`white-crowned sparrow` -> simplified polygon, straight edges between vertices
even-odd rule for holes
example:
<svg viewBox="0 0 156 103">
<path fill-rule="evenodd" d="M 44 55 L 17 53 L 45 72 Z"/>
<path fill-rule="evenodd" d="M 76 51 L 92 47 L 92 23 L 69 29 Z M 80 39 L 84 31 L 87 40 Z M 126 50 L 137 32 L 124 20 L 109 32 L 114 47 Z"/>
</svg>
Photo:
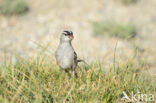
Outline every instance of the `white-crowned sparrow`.
<svg viewBox="0 0 156 103">
<path fill-rule="evenodd" d="M 61 36 L 60 38 L 60 42 L 55 54 L 56 59 L 57 63 L 58 64 L 60 68 L 65 70 L 65 72 L 69 73 L 69 70 L 73 70 L 72 71 L 75 75 L 77 78 L 77 74 L 75 70 L 77 66 L 78 62 L 82 61 L 77 59 L 77 55 L 72 46 L 71 42 L 74 37 L 73 36 L 73 32 L 71 31 L 64 31 Z"/>
</svg>

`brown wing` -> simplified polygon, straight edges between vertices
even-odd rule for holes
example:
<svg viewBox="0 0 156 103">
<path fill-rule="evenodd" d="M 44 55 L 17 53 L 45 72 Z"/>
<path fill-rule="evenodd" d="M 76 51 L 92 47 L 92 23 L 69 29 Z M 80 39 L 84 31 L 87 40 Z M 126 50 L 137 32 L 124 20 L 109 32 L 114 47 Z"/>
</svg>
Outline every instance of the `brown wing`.
<svg viewBox="0 0 156 103">
<path fill-rule="evenodd" d="M 74 52 L 74 61 L 77 62 L 77 55 L 75 51 Z"/>
</svg>

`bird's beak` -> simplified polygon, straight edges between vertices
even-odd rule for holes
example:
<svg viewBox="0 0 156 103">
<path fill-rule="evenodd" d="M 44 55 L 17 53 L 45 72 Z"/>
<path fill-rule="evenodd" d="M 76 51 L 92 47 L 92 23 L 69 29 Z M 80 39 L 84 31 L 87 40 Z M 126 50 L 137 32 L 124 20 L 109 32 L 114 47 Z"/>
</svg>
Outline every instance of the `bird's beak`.
<svg viewBox="0 0 156 103">
<path fill-rule="evenodd" d="M 72 40 L 74 38 L 73 35 L 71 35 L 68 37 Z"/>
</svg>

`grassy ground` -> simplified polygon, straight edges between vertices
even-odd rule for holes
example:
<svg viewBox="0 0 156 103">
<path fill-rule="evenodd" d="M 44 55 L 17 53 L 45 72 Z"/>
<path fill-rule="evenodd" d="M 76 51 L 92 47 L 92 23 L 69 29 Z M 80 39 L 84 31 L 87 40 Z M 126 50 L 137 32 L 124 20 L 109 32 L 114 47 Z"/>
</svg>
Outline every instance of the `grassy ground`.
<svg viewBox="0 0 156 103">
<path fill-rule="evenodd" d="M 123 4 L 126 5 L 130 5 L 135 4 L 140 0 L 117 0 L 119 1 Z"/>
<path fill-rule="evenodd" d="M 19 59 L 14 65 L 11 63 L 4 63 L 0 68 L 0 103 L 16 103 L 14 102 L 23 103 L 58 103 L 62 102 L 79 103 L 93 103 L 97 102 L 108 103 L 115 103 L 120 100 L 122 96 L 122 92 L 125 91 L 129 95 L 131 95 L 131 92 L 137 93 L 138 89 L 141 93 L 145 93 L 147 94 L 151 93 L 155 95 L 156 93 L 156 81 L 152 80 L 149 73 L 144 74 L 146 69 L 145 64 L 141 63 L 138 64 L 131 59 L 124 63 L 116 63 L 115 67 L 113 65 L 108 68 L 103 68 L 101 63 L 96 62 L 91 64 L 85 69 L 84 65 L 80 65 L 81 69 L 77 69 L 79 76 L 77 79 L 71 76 L 70 77 L 63 71 L 58 68 L 53 59 L 50 59 L 44 56 L 45 57 L 41 57 L 26 59 Z"/>
<path fill-rule="evenodd" d="M 105 36 L 116 37 L 124 39 L 127 39 L 135 37 L 137 29 L 136 31 L 136 28 L 131 24 L 125 24 L 110 22 L 97 22 L 93 23 L 93 29 L 95 34 L 101 36 Z"/>
<path fill-rule="evenodd" d="M 27 10 L 28 12 L 28 6 L 26 2 L 24 1 L 26 0 L 2 0 L 4 1 L 0 2 L 0 13 L 6 15 L 12 15 L 17 14 L 15 15 L 19 14 L 22 14 L 26 12 Z"/>
</svg>

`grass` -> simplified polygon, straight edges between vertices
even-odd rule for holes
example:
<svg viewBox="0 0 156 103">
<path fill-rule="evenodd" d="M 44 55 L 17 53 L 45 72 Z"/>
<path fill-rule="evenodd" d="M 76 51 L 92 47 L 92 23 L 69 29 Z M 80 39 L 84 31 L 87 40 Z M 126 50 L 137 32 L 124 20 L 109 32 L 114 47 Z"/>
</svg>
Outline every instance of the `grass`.
<svg viewBox="0 0 156 103">
<path fill-rule="evenodd" d="M 93 25 L 94 34 L 98 36 L 105 36 L 116 37 L 124 39 L 127 39 L 135 37 L 136 33 L 136 29 L 133 25 L 129 24 L 121 24 L 110 22 L 94 22 Z"/>
<path fill-rule="evenodd" d="M 121 99 L 123 91 L 130 95 L 132 91 L 136 94 L 138 90 L 142 93 L 147 93 L 147 94 L 151 93 L 156 95 L 156 81 L 152 80 L 149 74 L 143 75 L 146 68 L 145 64 L 138 64 L 132 60 L 130 60 L 124 63 L 116 63 L 115 66 L 110 66 L 107 71 L 103 66 L 102 68 L 101 63 L 93 63 L 89 65 L 87 70 L 83 70 L 84 66 L 81 66 L 81 71 L 79 68 L 78 71 L 79 76 L 77 79 L 73 77 L 69 77 L 64 71 L 60 70 L 53 60 L 46 57 L 36 57 L 38 58 L 23 59 L 19 59 L 16 64 L 8 63 L 3 63 L 0 68 L 0 103 L 39 103 L 66 103 L 64 102 L 71 103 L 93 103 L 97 102 L 108 103 L 117 103 Z"/>
<path fill-rule="evenodd" d="M 16 14 L 14 15 L 24 14 L 27 10 L 28 12 L 28 6 L 26 2 L 24 1 L 26 0 L 3 0 L 0 5 L 0 13 L 4 15 L 13 15 Z"/>
<path fill-rule="evenodd" d="M 140 0 L 117 0 L 119 1 L 123 4 L 126 5 L 130 5 L 135 4 Z"/>
</svg>

